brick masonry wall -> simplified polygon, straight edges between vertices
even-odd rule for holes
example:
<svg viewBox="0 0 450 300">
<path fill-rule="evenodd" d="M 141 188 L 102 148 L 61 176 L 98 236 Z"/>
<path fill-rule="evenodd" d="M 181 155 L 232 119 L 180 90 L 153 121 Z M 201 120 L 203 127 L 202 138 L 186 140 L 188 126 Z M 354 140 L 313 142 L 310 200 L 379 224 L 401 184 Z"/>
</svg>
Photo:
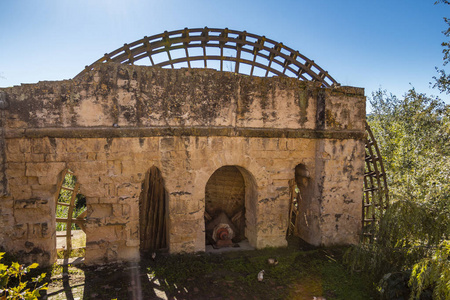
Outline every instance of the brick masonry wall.
<svg viewBox="0 0 450 300">
<path fill-rule="evenodd" d="M 43 263 L 51 263 L 55 258 L 55 204 L 59 177 L 66 167 L 74 171 L 88 205 L 86 262 L 90 264 L 122 260 L 137 260 L 139 256 L 139 197 L 145 174 L 151 166 L 157 166 L 162 174 L 168 195 L 168 240 L 170 252 L 192 252 L 205 250 L 204 221 L 205 187 L 212 174 L 222 166 L 237 166 L 243 175 L 246 187 L 247 239 L 257 248 L 286 245 L 285 234 L 287 228 L 289 200 L 289 180 L 293 179 L 295 166 L 301 163 L 306 166 L 311 175 L 314 197 L 307 199 L 310 222 L 309 242 L 319 245 L 356 243 L 360 229 L 364 148 L 364 129 L 365 101 L 362 89 L 345 87 L 332 90 L 319 88 L 316 84 L 281 78 L 254 78 L 209 70 L 170 70 L 109 64 L 96 73 L 87 74 L 81 81 L 46 82 L 4 89 L 9 106 L 2 120 L 5 124 L 5 159 L 2 165 L 5 170 L 9 194 L 1 198 L 1 224 L 5 230 L 0 233 L 0 239 L 7 249 Z"/>
</svg>

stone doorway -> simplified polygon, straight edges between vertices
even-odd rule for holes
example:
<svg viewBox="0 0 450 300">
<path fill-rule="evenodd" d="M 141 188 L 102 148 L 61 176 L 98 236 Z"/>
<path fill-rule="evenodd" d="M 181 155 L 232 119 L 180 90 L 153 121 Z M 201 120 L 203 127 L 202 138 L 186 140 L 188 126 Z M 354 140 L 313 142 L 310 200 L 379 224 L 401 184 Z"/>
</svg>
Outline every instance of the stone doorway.
<svg viewBox="0 0 450 300">
<path fill-rule="evenodd" d="M 248 243 L 247 239 L 251 240 L 251 236 L 255 232 L 256 200 L 256 185 L 252 175 L 243 168 L 236 166 L 223 166 L 215 171 L 211 176 L 206 185 L 205 190 L 205 219 L 206 245 L 213 245 L 214 248 L 219 248 L 223 246 L 219 238 L 221 227 L 226 227 L 230 234 L 231 244 L 224 244 L 225 247 L 235 245 L 241 242 Z"/>
<path fill-rule="evenodd" d="M 163 179 L 160 170 L 154 166 L 146 173 L 146 176 L 142 186 L 142 190 L 139 202 L 140 213 L 140 217 L 139 221 L 140 225 L 140 249 L 141 253 L 146 253 L 168 248 L 167 247 L 167 237 L 166 204 L 167 197 Z"/>
</svg>

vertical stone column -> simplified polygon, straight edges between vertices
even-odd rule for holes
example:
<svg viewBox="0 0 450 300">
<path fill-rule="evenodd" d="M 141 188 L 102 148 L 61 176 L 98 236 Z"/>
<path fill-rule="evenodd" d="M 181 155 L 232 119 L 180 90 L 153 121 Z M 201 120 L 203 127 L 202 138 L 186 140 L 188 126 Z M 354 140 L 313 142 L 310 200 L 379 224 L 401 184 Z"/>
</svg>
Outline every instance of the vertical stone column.
<svg viewBox="0 0 450 300">
<path fill-rule="evenodd" d="M 321 203 L 321 216 L 320 220 L 321 232 L 321 244 L 328 246 L 333 245 L 354 244 L 358 242 L 361 229 L 362 194 L 363 192 L 362 185 L 364 173 L 364 142 L 361 140 L 323 140 L 324 146 L 323 177 Z"/>
<path fill-rule="evenodd" d="M 162 171 L 166 185 L 168 197 L 168 226 L 169 232 L 168 239 L 170 253 L 190 252 L 205 251 L 205 234 L 204 213 L 205 197 L 204 195 L 207 178 L 198 174 L 198 170 L 193 170 L 193 164 L 197 163 L 200 158 L 204 164 L 208 164 L 204 157 L 197 157 L 198 153 L 192 152 L 196 147 L 195 139 L 190 137 L 162 137 L 160 141 L 161 161 Z"/>
</svg>

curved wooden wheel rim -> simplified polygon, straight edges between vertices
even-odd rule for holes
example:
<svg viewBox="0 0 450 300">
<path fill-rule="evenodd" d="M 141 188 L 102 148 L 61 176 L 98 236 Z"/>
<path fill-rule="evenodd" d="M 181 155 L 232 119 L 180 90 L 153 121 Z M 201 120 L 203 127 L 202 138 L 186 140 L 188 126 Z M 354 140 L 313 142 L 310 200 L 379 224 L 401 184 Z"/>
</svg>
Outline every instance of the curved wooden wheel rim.
<svg viewBox="0 0 450 300">
<path fill-rule="evenodd" d="M 254 76 L 255 67 L 265 71 L 265 78 L 271 75 L 293 77 L 301 80 L 319 82 L 325 87 L 339 86 L 338 82 L 313 61 L 296 51 L 280 43 L 262 36 L 237 30 L 209 28 L 199 28 L 178 30 L 159 34 L 144 38 L 123 46 L 109 53 L 88 66 L 80 73 L 76 77 L 80 76 L 87 71 L 93 70 L 100 64 L 107 62 L 113 62 L 125 64 L 132 64 L 148 57 L 151 66 L 168 67 L 175 68 L 175 64 L 186 63 L 188 68 L 192 67 L 190 62 L 203 61 L 204 68 L 208 68 L 208 62 L 216 61 L 220 63 L 219 71 L 224 71 L 224 62 L 234 62 L 234 72 Z M 184 49 L 184 56 L 172 58 L 173 51 Z M 156 61 L 156 54 L 167 53 L 167 59 Z M 209 54 L 208 49 L 220 49 L 220 54 Z M 194 56 L 190 56 L 189 49 L 196 49 L 201 50 Z M 248 65 L 251 69 L 247 73 L 241 69 L 242 65 Z M 223 54 L 227 50 L 235 51 L 235 56 Z"/>
</svg>

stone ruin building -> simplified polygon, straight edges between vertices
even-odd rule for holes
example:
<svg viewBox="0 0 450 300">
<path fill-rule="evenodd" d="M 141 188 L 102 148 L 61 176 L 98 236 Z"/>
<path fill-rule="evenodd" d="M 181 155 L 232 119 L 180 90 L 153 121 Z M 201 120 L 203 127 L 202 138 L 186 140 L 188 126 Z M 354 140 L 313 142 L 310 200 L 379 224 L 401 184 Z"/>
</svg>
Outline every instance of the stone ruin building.
<svg viewBox="0 0 450 300">
<path fill-rule="evenodd" d="M 210 222 L 224 212 L 234 226 L 235 236 L 256 248 L 287 246 L 286 233 L 294 233 L 310 244 L 327 246 L 358 243 L 362 232 L 366 134 L 364 89 L 341 86 L 315 63 L 280 43 L 244 32 L 206 28 L 181 30 L 145 38 L 106 55 L 71 80 L 42 82 L 0 89 L 1 134 L 0 141 L 0 247 L 22 256 L 24 260 L 50 265 L 56 258 L 56 209 L 62 182 L 68 170 L 76 177 L 76 188 L 86 198 L 87 212 L 72 222 L 79 224 L 86 233 L 85 264 L 139 260 L 141 251 L 164 248 L 171 253 L 205 251 Z M 133 62 L 144 57 L 150 58 L 151 66 L 136 66 Z M 175 49 L 186 51 L 185 59 L 170 57 Z M 220 63 L 218 70 L 206 69 L 214 58 Z M 235 48 L 236 55 L 225 57 L 222 50 Z M 226 61 L 232 61 L 234 70 L 224 72 Z M 170 58 L 157 62 L 155 56 L 162 53 Z M 207 54 L 207 47 L 220 51 L 216 56 Z M 191 48 L 203 49 L 198 56 L 190 54 Z M 262 69 L 267 77 L 257 77 L 255 69 Z M 251 66 L 251 72 L 243 73 L 244 65 Z M 264 65 L 259 62 L 260 56 L 269 61 Z M 203 68 L 195 68 L 194 62 L 200 62 Z M 186 65 L 174 69 L 180 61 Z"/>
</svg>

